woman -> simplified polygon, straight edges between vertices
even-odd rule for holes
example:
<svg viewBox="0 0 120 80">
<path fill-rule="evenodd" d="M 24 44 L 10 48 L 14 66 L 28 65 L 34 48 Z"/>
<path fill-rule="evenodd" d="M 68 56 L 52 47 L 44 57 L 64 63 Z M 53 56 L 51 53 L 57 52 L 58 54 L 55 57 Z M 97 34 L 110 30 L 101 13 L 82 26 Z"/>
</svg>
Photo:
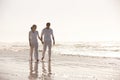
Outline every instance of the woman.
<svg viewBox="0 0 120 80">
<path fill-rule="evenodd" d="M 38 38 L 41 40 L 39 36 L 39 34 L 38 31 L 36 31 L 37 26 L 35 24 L 31 27 L 31 31 L 29 32 L 30 58 L 32 62 L 33 59 L 32 59 L 33 51 L 34 51 L 34 57 L 36 61 L 39 61 L 39 59 L 38 59 Z M 37 38 L 38 37 L 38 38 Z"/>
</svg>

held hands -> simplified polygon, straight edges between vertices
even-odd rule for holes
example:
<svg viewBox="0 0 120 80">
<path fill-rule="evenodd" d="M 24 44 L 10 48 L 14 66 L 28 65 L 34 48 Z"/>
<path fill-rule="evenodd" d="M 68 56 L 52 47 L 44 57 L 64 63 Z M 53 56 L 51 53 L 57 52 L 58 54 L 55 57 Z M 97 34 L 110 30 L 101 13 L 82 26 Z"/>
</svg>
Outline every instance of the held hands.
<svg viewBox="0 0 120 80">
<path fill-rule="evenodd" d="M 44 43 L 41 39 L 41 43 L 44 44 Z"/>
<path fill-rule="evenodd" d="M 41 40 L 43 39 L 39 37 L 40 40 L 43 45 L 45 43 Z"/>
</svg>

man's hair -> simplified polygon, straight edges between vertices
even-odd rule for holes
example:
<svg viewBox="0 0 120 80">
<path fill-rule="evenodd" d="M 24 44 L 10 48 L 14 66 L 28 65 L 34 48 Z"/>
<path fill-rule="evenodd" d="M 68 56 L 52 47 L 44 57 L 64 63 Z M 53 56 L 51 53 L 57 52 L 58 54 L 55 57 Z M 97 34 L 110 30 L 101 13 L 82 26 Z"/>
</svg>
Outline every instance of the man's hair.
<svg viewBox="0 0 120 80">
<path fill-rule="evenodd" d="M 47 25 L 45 26 L 50 26 L 50 22 L 49 22 L 45 24 Z"/>
</svg>

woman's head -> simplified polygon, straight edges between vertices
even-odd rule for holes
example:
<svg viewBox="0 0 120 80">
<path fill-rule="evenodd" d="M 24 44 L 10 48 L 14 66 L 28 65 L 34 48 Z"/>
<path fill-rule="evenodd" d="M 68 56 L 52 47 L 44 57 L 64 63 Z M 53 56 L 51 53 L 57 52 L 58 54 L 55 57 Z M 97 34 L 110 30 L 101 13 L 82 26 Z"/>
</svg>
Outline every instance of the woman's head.
<svg viewBox="0 0 120 80">
<path fill-rule="evenodd" d="M 37 27 L 35 24 L 31 27 L 32 32 L 33 31 L 35 31 Z"/>
</svg>

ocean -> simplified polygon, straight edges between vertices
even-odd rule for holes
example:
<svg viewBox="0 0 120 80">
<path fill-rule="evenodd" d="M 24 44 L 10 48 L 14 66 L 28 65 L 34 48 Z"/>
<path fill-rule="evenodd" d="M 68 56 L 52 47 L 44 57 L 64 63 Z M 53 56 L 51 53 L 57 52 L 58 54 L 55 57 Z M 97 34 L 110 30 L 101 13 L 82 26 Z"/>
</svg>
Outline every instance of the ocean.
<svg viewBox="0 0 120 80">
<path fill-rule="evenodd" d="M 60 54 L 73 55 L 77 55 L 81 56 L 79 55 L 86 56 L 91 56 L 106 57 L 116 57 L 120 58 L 120 42 L 114 42 L 110 41 L 112 42 L 61 42 L 57 43 L 57 41 L 55 46 L 53 46 L 52 51 L 53 54 Z M 1 43 L 0 48 L 0 50 L 11 50 L 15 52 L 21 51 L 22 49 L 22 51 L 27 50 L 29 50 L 29 46 L 28 43 L 17 43 L 19 42 L 13 43 L 2 43 L 1 41 L 0 45 Z M 39 52 L 43 51 L 42 50 L 42 46 L 40 43 L 39 48 Z"/>
</svg>

